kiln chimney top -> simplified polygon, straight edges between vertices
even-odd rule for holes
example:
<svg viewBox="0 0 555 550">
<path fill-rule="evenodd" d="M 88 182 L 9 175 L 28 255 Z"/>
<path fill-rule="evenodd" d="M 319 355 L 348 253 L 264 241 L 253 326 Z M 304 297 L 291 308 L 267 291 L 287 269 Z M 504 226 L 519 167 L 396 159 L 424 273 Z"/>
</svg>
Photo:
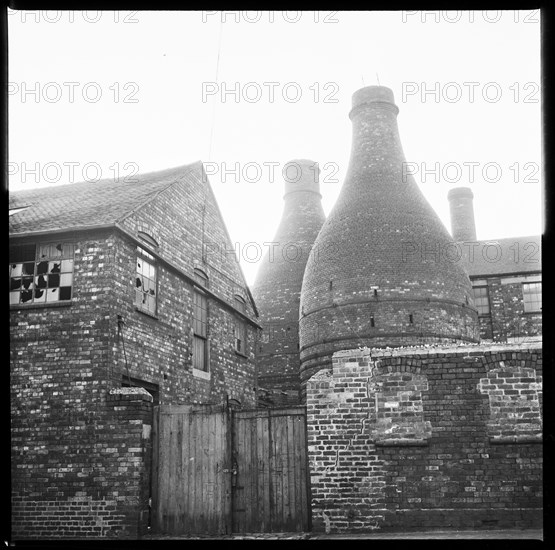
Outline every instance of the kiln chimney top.
<svg viewBox="0 0 555 550">
<path fill-rule="evenodd" d="M 370 106 L 376 108 L 384 108 L 392 110 L 397 114 L 400 111 L 395 103 L 393 91 L 387 87 L 374 85 L 365 87 L 358 90 L 352 95 L 352 109 L 349 115 L 351 119 L 363 106 Z"/>
<path fill-rule="evenodd" d="M 284 199 L 293 193 L 300 192 L 309 192 L 314 193 L 321 197 L 320 190 L 319 179 L 320 169 L 318 163 L 314 161 L 306 159 L 295 159 L 286 163 L 283 168 L 282 172 L 285 183 L 285 188 Z"/>
</svg>

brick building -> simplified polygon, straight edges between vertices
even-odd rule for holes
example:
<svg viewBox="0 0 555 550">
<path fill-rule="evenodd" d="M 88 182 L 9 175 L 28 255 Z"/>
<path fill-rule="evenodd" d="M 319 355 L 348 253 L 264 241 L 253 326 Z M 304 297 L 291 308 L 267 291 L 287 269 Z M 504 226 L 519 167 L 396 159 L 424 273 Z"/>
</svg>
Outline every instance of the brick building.
<svg viewBox="0 0 555 550">
<path fill-rule="evenodd" d="M 542 312 L 541 236 L 533 236 L 487 240 L 477 240 L 473 209 L 473 194 L 471 188 L 461 187 L 449 190 L 448 197 L 450 206 L 452 235 L 457 245 L 452 258 L 461 263 L 470 277 L 474 296 L 474 303 L 479 315 L 480 335 L 482 341 L 514 342 L 541 340 L 542 328 Z"/>
<path fill-rule="evenodd" d="M 285 182 L 284 207 L 280 223 L 259 268 L 253 288 L 253 295 L 260 313 L 260 323 L 263 327 L 258 353 L 258 376 L 260 404 L 268 406 L 293 405 L 299 403 L 300 373 L 298 320 L 301 287 L 306 264 L 315 240 L 325 219 L 319 185 L 319 169 L 317 163 L 309 160 L 295 160 L 286 164 L 283 171 Z"/>
<path fill-rule="evenodd" d="M 258 329 L 256 308 L 239 266 L 227 231 L 201 163 L 138 176 L 132 181 L 81 183 L 11 193 L 10 199 L 10 353 L 12 437 L 13 533 L 86 535 L 127 532 L 115 517 L 131 496 L 125 492 L 133 485 L 133 459 L 129 465 L 129 478 L 125 479 L 108 469 L 106 452 L 118 453 L 118 439 L 130 437 L 129 447 L 137 449 L 137 463 L 147 459 L 147 448 L 142 449 L 140 424 L 147 440 L 151 421 L 141 402 L 166 404 L 221 403 L 231 399 L 247 408 L 256 404 L 255 355 Z M 140 433 L 123 428 L 119 412 L 130 406 Z M 73 508 L 75 522 L 47 522 L 47 518 Z M 87 518 L 94 507 L 106 521 L 101 525 Z M 126 393 L 126 385 L 144 388 Z"/>
</svg>

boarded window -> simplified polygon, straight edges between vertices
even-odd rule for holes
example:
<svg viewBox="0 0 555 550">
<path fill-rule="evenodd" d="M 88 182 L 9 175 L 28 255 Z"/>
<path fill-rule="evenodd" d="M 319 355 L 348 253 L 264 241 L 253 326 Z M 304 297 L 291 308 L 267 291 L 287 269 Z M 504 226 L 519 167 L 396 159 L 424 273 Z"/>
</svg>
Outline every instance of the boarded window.
<svg viewBox="0 0 555 550">
<path fill-rule="evenodd" d="M 477 286 L 473 288 L 474 303 L 477 310 L 480 315 L 490 315 L 490 304 L 488 290 L 488 286 Z"/>
<path fill-rule="evenodd" d="M 236 316 L 235 320 L 234 329 L 234 336 L 235 350 L 238 352 L 246 355 L 247 351 L 247 335 L 246 324 L 243 318 Z M 237 295 L 234 298 L 234 304 L 236 309 L 244 313 L 246 309 L 246 304 L 244 299 Z"/>
<path fill-rule="evenodd" d="M 523 283 L 522 287 L 523 291 L 524 311 L 527 312 L 540 312 L 542 308 L 542 282 L 534 282 L 532 283 Z"/>
<path fill-rule="evenodd" d="M 155 315 L 157 307 L 157 269 L 154 257 L 143 249 L 138 246 L 137 253 L 135 287 L 135 304 L 141 309 Z"/>
<path fill-rule="evenodd" d="M 193 342 L 193 368 L 197 370 L 208 372 L 208 365 L 206 349 L 207 347 L 207 341 L 206 339 L 196 335 L 194 335 Z"/>
<path fill-rule="evenodd" d="M 37 245 L 23 245 L 10 247 L 10 304 L 49 303 L 72 300 L 74 257 L 75 245 L 70 243 L 49 243 Z"/>
</svg>

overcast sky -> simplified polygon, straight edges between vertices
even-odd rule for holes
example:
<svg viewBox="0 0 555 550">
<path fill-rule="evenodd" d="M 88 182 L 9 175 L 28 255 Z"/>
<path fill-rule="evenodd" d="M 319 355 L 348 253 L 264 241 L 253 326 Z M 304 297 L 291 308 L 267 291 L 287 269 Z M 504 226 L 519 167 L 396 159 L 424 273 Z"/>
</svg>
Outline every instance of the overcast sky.
<svg viewBox="0 0 555 550">
<path fill-rule="evenodd" d="M 203 160 L 232 240 L 237 243 L 246 280 L 252 284 L 258 265 L 255 247 L 243 254 L 247 243 L 271 241 L 282 213 L 283 167 L 290 159 L 307 158 L 320 164 L 324 211 L 330 211 L 344 181 L 351 145 L 350 98 L 358 88 L 379 83 L 392 89 L 399 109 L 398 121 L 407 163 L 420 187 L 445 224 L 450 229 L 446 194 L 451 187 L 468 186 L 473 190 L 478 239 L 539 235 L 543 229 L 540 64 L 540 14 L 538 10 L 492 11 L 461 12 L 99 12 L 9 11 L 9 185 L 12 190 L 115 177 L 132 179 L 133 175 Z"/>
</svg>

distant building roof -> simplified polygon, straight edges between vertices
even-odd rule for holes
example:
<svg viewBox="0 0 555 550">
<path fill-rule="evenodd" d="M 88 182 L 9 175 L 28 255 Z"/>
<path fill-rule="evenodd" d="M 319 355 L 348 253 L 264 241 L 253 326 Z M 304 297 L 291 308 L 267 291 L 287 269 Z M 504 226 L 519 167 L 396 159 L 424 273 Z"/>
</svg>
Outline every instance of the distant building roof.
<svg viewBox="0 0 555 550">
<path fill-rule="evenodd" d="M 124 178 L 117 182 L 112 179 L 101 180 L 95 183 L 85 182 L 10 192 L 9 197 L 9 233 L 13 235 L 69 229 L 83 229 L 90 227 L 114 224 L 126 216 L 149 202 L 159 193 L 176 182 L 196 171 L 200 174 L 203 169 L 201 161 L 191 164 L 155 172 L 134 175 L 128 179 Z"/>
<path fill-rule="evenodd" d="M 484 240 L 472 242 L 458 242 L 463 256 L 461 260 L 468 274 L 472 278 L 537 272 L 541 270 L 541 236 L 533 236 Z"/>
</svg>

